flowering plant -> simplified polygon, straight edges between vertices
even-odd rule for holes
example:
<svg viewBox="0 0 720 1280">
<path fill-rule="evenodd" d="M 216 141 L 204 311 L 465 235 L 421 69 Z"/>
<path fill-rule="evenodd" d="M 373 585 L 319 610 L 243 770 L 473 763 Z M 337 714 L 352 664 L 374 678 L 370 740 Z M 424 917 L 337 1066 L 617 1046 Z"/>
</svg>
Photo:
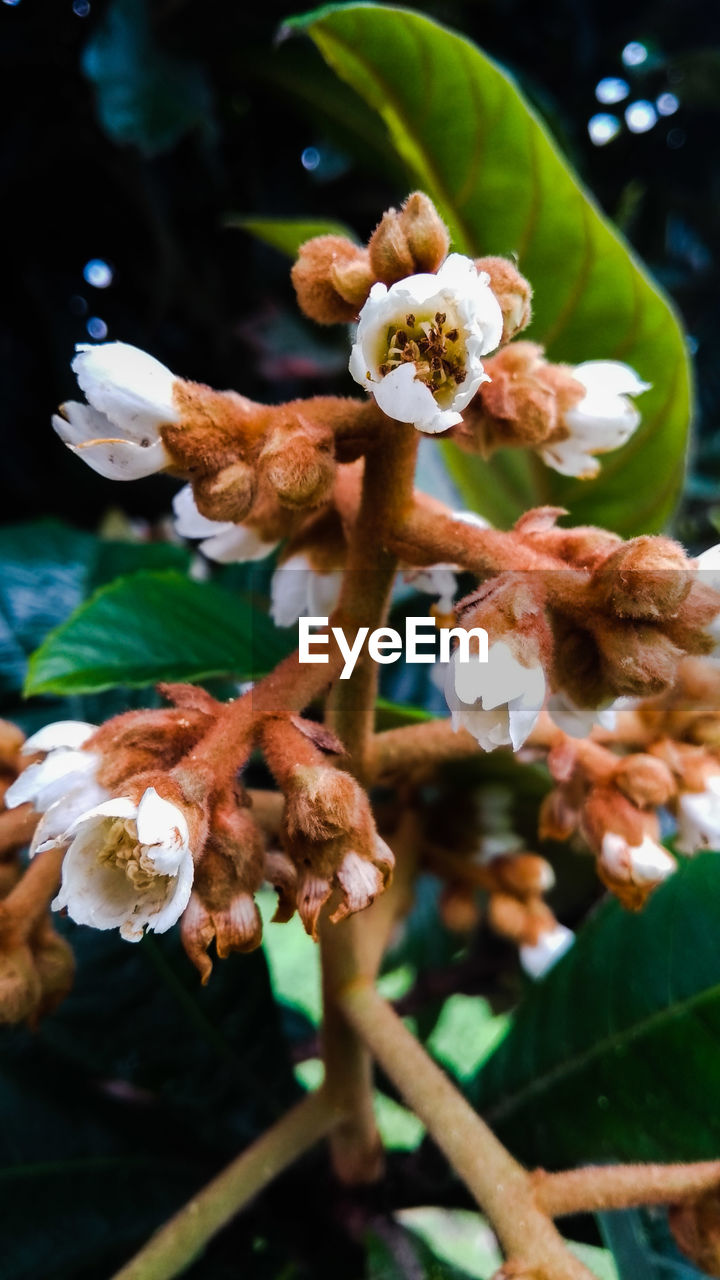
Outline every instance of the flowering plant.
<svg viewBox="0 0 720 1280">
<path fill-rule="evenodd" d="M 687 405 L 683 344 L 671 311 L 580 191 L 512 86 L 474 50 L 473 76 L 523 114 L 555 185 L 541 214 L 571 188 L 579 221 L 633 280 L 634 340 L 597 343 L 593 291 L 564 360 L 553 356 L 553 328 L 583 305 L 533 293 L 534 214 L 517 264 L 483 228 L 484 202 L 476 193 L 473 220 L 461 216 L 469 185 L 428 180 L 383 214 L 364 245 L 337 230 L 300 239 L 290 274 L 301 313 L 321 325 L 349 325 L 347 394 L 268 404 L 184 378 L 133 343 L 82 344 L 71 361 L 79 392 L 52 417 L 59 440 L 103 478 L 131 482 L 161 472 L 183 482 L 174 497 L 175 537 L 194 543 L 196 575 L 144 572 L 106 584 L 44 641 L 31 660 L 28 691 L 56 695 L 156 683 L 159 704 L 90 720 L 52 719 L 27 738 L 9 723 L 0 732 L 3 778 L 0 1014 L 7 1023 L 36 1023 L 63 1002 L 73 982 L 73 954 L 50 913 L 126 942 L 152 955 L 153 938 L 175 929 L 196 979 L 210 994 L 232 963 L 238 986 L 272 932 L 302 930 L 302 955 L 320 954 L 323 1026 L 303 1060 L 321 1060 L 321 1078 L 117 1272 L 117 1280 L 178 1275 L 217 1232 L 271 1180 L 327 1136 L 334 1178 L 352 1194 L 381 1181 L 387 1160 L 373 1090 L 374 1062 L 493 1229 L 496 1279 L 579 1280 L 592 1274 L 555 1225 L 566 1214 L 666 1205 L 677 1245 L 712 1274 L 720 1274 L 717 1151 L 681 1151 L 638 1126 L 642 1140 L 624 1149 L 611 1125 L 591 1124 L 576 1137 L 555 1085 L 599 1063 L 609 1082 L 593 1101 L 624 1098 L 608 1063 L 616 1049 L 630 1064 L 637 1039 L 664 1032 L 658 1051 L 676 1045 L 663 1020 L 681 1016 L 664 988 L 652 1003 L 630 980 L 607 1017 L 612 1053 L 582 1007 L 608 995 L 599 956 L 614 947 L 640 975 L 651 971 L 668 918 L 715 876 L 710 855 L 720 836 L 717 636 L 720 607 L 716 547 L 697 557 L 657 529 L 675 492 L 673 475 L 650 518 L 579 522 L 574 514 L 639 463 L 669 449 Z M 480 985 L 460 996 L 477 1039 L 480 989 L 500 1012 L 521 973 L 533 983 L 501 1045 L 468 1072 L 434 1059 L 431 1033 L 414 1036 L 380 986 L 384 967 L 396 976 L 427 940 L 419 907 L 431 877 L 435 926 L 449 961 L 481 939 Z M 461 66 L 465 43 L 411 13 L 351 4 L 303 20 L 313 39 L 345 78 L 371 98 L 370 77 L 345 50 L 357 43 L 380 67 L 399 31 L 411 31 L 428 57 Z M 414 635 L 423 616 L 440 634 L 438 652 L 415 657 L 430 668 L 422 710 L 379 696 L 381 673 L 400 659 L 393 618 L 412 592 Z M 458 490 L 458 510 L 417 483 L 419 445 L 442 452 Z M 249 576 L 241 598 L 227 588 L 236 564 L 259 566 L 266 580 Z M 577 900 L 563 894 L 576 854 L 584 879 Z M 607 891 L 605 903 L 574 940 L 586 908 Z M 623 305 L 610 290 L 602 304 L 620 326 Z M 554 1147 L 546 1131 L 559 1113 L 566 1131 Z M 388 96 L 390 130 L 410 136 Z M 556 1029 L 534 1056 L 536 1026 Z M 513 519 L 497 518 L 510 488 Z M 574 275 L 570 253 L 555 291 Z M 424 981 L 422 954 L 408 1005 Z M 513 167 L 505 155 L 495 187 Z"/>
</svg>

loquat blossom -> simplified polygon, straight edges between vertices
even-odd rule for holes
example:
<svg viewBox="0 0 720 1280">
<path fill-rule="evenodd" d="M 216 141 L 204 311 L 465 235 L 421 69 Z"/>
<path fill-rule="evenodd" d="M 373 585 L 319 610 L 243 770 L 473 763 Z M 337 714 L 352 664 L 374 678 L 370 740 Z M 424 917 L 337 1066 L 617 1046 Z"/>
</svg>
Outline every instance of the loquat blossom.
<svg viewBox="0 0 720 1280">
<path fill-rule="evenodd" d="M 154 787 L 148 787 L 137 804 L 128 795 L 108 799 L 77 818 L 70 830 L 72 841 L 63 860 L 61 889 L 52 905 L 55 910 L 65 909 L 75 922 L 103 930 L 117 928 L 126 941 L 140 941 L 145 927 L 157 933 L 165 932 L 178 920 L 190 900 L 194 870 L 187 819 L 180 808 L 161 797 Z"/>
<path fill-rule="evenodd" d="M 106 478 L 121 480 L 135 480 L 166 469 L 172 461 L 160 434 L 160 427 L 181 420 L 174 398 L 175 377 L 160 361 L 134 346 L 119 341 L 97 345 L 79 344 L 72 368 L 88 403 L 68 401 L 52 419 L 53 427 L 65 444 L 94 470 Z"/>
<path fill-rule="evenodd" d="M 300 617 L 309 616 L 327 617 L 332 613 L 338 601 L 343 579 L 343 569 L 331 569 L 324 571 L 315 568 L 309 556 L 303 552 L 297 552 L 291 556 L 275 570 L 271 584 L 271 616 L 277 626 L 286 627 L 294 625 Z"/>
<path fill-rule="evenodd" d="M 720 850 L 720 774 L 714 774 L 707 778 L 704 790 L 697 792 L 683 792 L 678 799 L 676 848 L 684 854 L 693 854 L 705 849 Z"/>
<path fill-rule="evenodd" d="M 264 542 L 255 530 L 247 526 L 229 522 L 212 520 L 202 515 L 197 507 L 191 485 L 186 485 L 174 496 L 173 505 L 176 531 L 182 538 L 201 539 L 199 550 L 209 559 L 222 564 L 250 562 L 263 559 L 275 549 L 277 542 Z"/>
<path fill-rule="evenodd" d="M 499 746 L 511 745 L 516 752 L 520 748 L 534 727 L 545 700 L 545 679 L 542 665 L 537 663 L 529 667 L 518 661 L 508 644 L 503 639 L 490 644 L 487 663 L 473 657 L 467 662 L 460 661 L 458 650 L 453 654 L 446 674 L 445 694 L 455 730 L 465 728 L 475 737 L 483 750 L 490 751 Z"/>
<path fill-rule="evenodd" d="M 4 798 L 6 807 L 11 808 L 30 802 L 36 811 L 44 815 L 35 832 L 31 848 L 33 853 L 63 841 L 62 837 L 74 820 L 89 809 L 107 798 L 107 794 L 96 779 L 101 757 L 99 753 L 83 749 L 85 744 L 96 731 L 97 726 L 80 721 L 61 721 L 49 724 L 27 739 L 22 748 L 23 754 L 45 753 L 44 760 L 29 765 L 8 788 Z"/>
<path fill-rule="evenodd" d="M 542 979 L 546 974 L 572 946 L 575 936 L 572 930 L 557 922 L 552 928 L 543 932 L 535 944 L 523 944 L 519 950 L 520 962 L 526 973 L 534 980 Z"/>
<path fill-rule="evenodd" d="M 677 870 L 677 863 L 666 850 L 648 835 L 643 836 L 641 844 L 633 847 L 623 836 L 609 830 L 603 835 L 599 864 L 608 881 L 617 884 L 627 883 L 640 888 L 651 888 L 661 883 Z"/>
<path fill-rule="evenodd" d="M 560 474 L 582 478 L 592 478 L 598 474 L 600 465 L 594 455 L 612 451 L 625 444 L 637 428 L 641 420 L 640 412 L 628 397 L 637 395 L 649 389 L 651 384 L 643 382 L 630 366 L 613 360 L 591 360 L 576 366 L 572 371 L 573 378 L 585 387 L 586 394 L 580 402 L 565 412 L 563 423 L 568 433 L 565 438 L 552 442 L 539 450 L 542 460 Z"/>
<path fill-rule="evenodd" d="M 427 434 L 442 432 L 462 421 L 461 410 L 467 407 L 482 382 L 488 380 L 481 358 L 500 345 L 504 319 L 498 302 L 490 288 L 488 273 L 478 271 L 471 259 L 459 254 L 450 254 L 436 274 L 425 273 L 409 276 L 388 287 L 380 282 L 374 284 L 360 314 L 349 366 L 353 378 L 373 394 L 380 409 L 390 418 L 409 423 Z"/>
</svg>

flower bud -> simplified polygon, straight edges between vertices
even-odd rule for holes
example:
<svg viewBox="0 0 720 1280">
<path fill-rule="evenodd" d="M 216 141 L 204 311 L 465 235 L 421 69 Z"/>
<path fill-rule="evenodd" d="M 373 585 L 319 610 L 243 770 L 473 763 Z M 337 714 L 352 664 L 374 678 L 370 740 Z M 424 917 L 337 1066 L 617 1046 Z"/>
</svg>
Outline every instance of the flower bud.
<svg viewBox="0 0 720 1280">
<path fill-rule="evenodd" d="M 27 944 L 22 944 L 9 951 L 0 952 L 0 1023 L 13 1025 L 32 1018 L 41 998 L 42 990 L 40 978 L 35 966 L 30 948 Z"/>
<path fill-rule="evenodd" d="M 305 315 L 321 324 L 349 323 L 356 319 L 359 311 L 366 299 L 374 279 L 367 252 L 343 236 L 329 235 L 313 238 L 302 245 L 290 275 L 296 292 L 299 306 Z"/>
<path fill-rule="evenodd" d="M 673 684 L 682 652 L 663 632 L 651 625 L 637 622 L 623 624 L 602 619 L 594 631 L 602 654 L 604 674 L 615 695 L 646 696 L 661 693 Z"/>
<path fill-rule="evenodd" d="M 418 191 L 411 194 L 404 203 L 400 215 L 400 220 L 413 261 L 415 271 L 433 273 L 439 269 L 449 252 L 450 242 L 449 232 L 429 197 L 422 192 Z"/>
<path fill-rule="evenodd" d="M 499 256 L 490 256 L 474 260 L 478 271 L 486 272 L 490 278 L 490 287 L 498 300 L 503 316 L 502 343 L 507 343 L 530 323 L 532 311 L 531 304 L 533 290 L 529 283 L 510 259 Z"/>
<path fill-rule="evenodd" d="M 651 892 L 677 869 L 677 864 L 667 851 L 649 836 L 644 835 L 640 843 L 633 845 L 613 830 L 608 830 L 603 837 L 600 856 L 597 865 L 598 873 L 603 882 L 618 898 L 628 910 L 636 911 L 641 909 Z"/>
<path fill-rule="evenodd" d="M 555 788 L 545 796 L 540 807 L 538 822 L 538 836 L 541 841 L 555 841 L 562 842 L 570 838 L 576 829 L 578 821 L 578 811 L 569 804 L 562 788 Z"/>
<path fill-rule="evenodd" d="M 607 557 L 593 575 L 593 581 L 606 608 L 616 616 L 651 620 L 668 618 L 675 614 L 690 592 L 694 576 L 683 549 L 676 543 L 665 537 L 641 536 L 625 542 Z"/>
<path fill-rule="evenodd" d="M 714 1188 L 693 1200 L 670 1206 L 668 1212 L 668 1222 L 676 1243 L 682 1252 L 706 1275 L 720 1278 L 720 1193 Z"/>
<path fill-rule="evenodd" d="M 510 893 L 520 898 L 527 898 L 541 895 L 549 891 L 555 883 L 554 872 L 549 862 L 540 856 L 530 853 L 520 853 L 495 857 L 490 864 L 489 869 L 494 877 L 500 890 Z"/>
<path fill-rule="evenodd" d="M 313 428 L 299 416 L 290 422 L 276 427 L 269 435 L 260 454 L 259 463 L 265 477 L 275 491 L 280 502 L 288 507 L 317 507 L 328 497 L 334 480 L 335 468 L 332 437 Z"/>
<path fill-rule="evenodd" d="M 619 762 L 613 777 L 614 784 L 632 803 L 640 808 L 656 808 L 665 804 L 675 794 L 676 788 L 671 770 L 660 759 L 645 753 L 636 753 L 626 757 Z"/>
<path fill-rule="evenodd" d="M 442 893 L 439 906 L 440 915 L 444 925 L 450 932 L 460 934 L 468 934 L 476 927 L 480 919 L 480 912 L 473 887 L 462 884 L 456 883 L 445 886 Z"/>
<path fill-rule="evenodd" d="M 200 477 L 194 481 L 193 490 L 196 505 L 200 514 L 213 521 L 239 523 L 247 516 L 254 500 L 256 489 L 256 478 L 254 469 L 249 463 L 238 460 L 209 475 Z"/>
<path fill-rule="evenodd" d="M 629 846 L 639 846 L 643 840 L 644 830 L 642 816 L 637 808 L 613 786 L 597 785 L 590 789 L 582 808 L 582 830 L 590 846 L 597 854 L 601 853 L 604 839 L 608 831 L 616 832 Z"/>
</svg>

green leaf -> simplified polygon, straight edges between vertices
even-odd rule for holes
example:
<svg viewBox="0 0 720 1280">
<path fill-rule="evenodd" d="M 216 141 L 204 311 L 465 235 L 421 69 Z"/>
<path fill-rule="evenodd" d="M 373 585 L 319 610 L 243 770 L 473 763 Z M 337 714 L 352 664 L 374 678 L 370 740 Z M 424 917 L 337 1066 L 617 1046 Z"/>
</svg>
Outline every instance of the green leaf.
<svg viewBox="0 0 720 1280">
<path fill-rule="evenodd" d="M 550 1168 L 602 1161 L 680 1161 L 716 1158 L 720 1140 L 720 856 L 711 852 L 686 862 L 654 895 L 639 916 L 625 912 L 616 901 L 605 902 L 579 935 L 574 946 L 543 981 L 530 990 L 504 1040 L 469 1087 L 470 1096 L 508 1146 L 525 1161 Z"/>
<path fill-rule="evenodd" d="M 211 584 L 195 582 L 175 572 L 142 572 L 113 582 L 100 590 L 47 638 L 31 658 L 26 685 L 26 694 L 92 692 L 120 685 L 138 687 L 164 680 L 201 680 L 230 673 L 240 680 L 253 679 L 270 670 L 291 648 L 290 635 L 277 630 L 266 615 L 253 608 L 248 598 L 236 597 Z"/>
<path fill-rule="evenodd" d="M 94 589 L 118 575 L 145 568 L 185 567 L 190 561 L 186 549 L 169 545 L 107 541 L 54 520 L 10 525 L 0 531 L 0 695 L 14 694 L 21 689 L 27 666 L 27 658 L 52 628 L 64 621 Z"/>
<path fill-rule="evenodd" d="M 409 706 L 387 700 L 379 697 L 376 702 L 376 731 L 382 731 L 388 729 L 426 722 L 434 718 L 430 713 L 419 707 Z"/>
<path fill-rule="evenodd" d="M 629 362 L 654 389 L 642 397 L 643 424 L 629 444 L 604 460 L 601 478 L 591 483 L 564 479 L 525 452 L 504 450 L 488 464 L 460 452 L 450 443 L 442 445 L 451 474 L 466 504 L 499 524 L 509 523 L 531 505 L 544 501 L 568 507 L 575 521 L 602 523 L 626 535 L 660 528 L 672 510 L 682 479 L 682 463 L 690 410 L 690 374 L 683 337 L 670 304 L 582 186 L 511 78 L 469 41 L 418 13 L 387 5 L 345 4 L 330 6 L 293 20 L 292 26 L 309 34 L 333 70 L 382 116 L 407 185 L 422 187 L 435 201 L 451 230 L 455 250 L 470 254 L 514 254 L 535 288 L 535 317 L 528 336 L 545 343 L 552 359 L 573 362 L 597 358 L 615 358 Z"/>
<path fill-rule="evenodd" d="M 318 236 L 329 235 L 344 236 L 354 240 L 356 236 L 343 224 L 332 220 L 288 219 L 234 215 L 226 219 L 226 226 L 247 231 L 265 244 L 278 250 L 292 259 L 296 257 L 300 246 L 307 240 Z"/>
</svg>

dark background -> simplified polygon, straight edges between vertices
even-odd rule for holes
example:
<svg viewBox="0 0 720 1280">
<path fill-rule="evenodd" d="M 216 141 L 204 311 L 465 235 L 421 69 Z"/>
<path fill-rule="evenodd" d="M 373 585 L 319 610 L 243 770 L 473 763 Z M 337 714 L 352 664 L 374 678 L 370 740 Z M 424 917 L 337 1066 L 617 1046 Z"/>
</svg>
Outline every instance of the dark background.
<svg viewBox="0 0 720 1280">
<path fill-rule="evenodd" d="M 8 522 L 50 512 L 91 527 L 111 504 L 144 515 L 167 508 L 170 489 L 163 479 L 120 488 L 79 466 L 52 435 L 48 419 L 56 403 L 74 393 L 69 364 L 75 342 L 105 336 L 146 347 L 180 374 L 271 400 L 344 384 L 345 334 L 320 332 L 296 317 L 284 258 L 224 223 L 232 213 L 340 217 L 365 236 L 384 206 L 406 194 L 383 156 L 382 131 L 325 68 L 306 38 L 273 43 L 283 18 L 298 10 L 269 0 L 256 6 L 197 0 L 5 0 L 0 6 L 3 109 L 2 433 L 2 518 Z M 678 303 L 689 329 L 699 388 L 696 462 L 679 534 L 706 544 L 720 485 L 720 366 L 717 361 L 720 152 L 720 21 L 706 0 L 666 0 L 643 5 L 611 0 L 510 0 L 459 1 L 417 7 L 468 34 L 516 74 L 583 176 Z M 622 123 L 626 103 L 665 93 L 675 93 L 680 108 L 645 134 L 632 134 L 626 127 L 604 148 L 591 143 L 586 122 L 598 111 L 614 111 Z M 615 108 L 597 103 L 596 82 L 612 74 L 627 78 L 631 97 Z M 97 257 L 113 269 L 110 287 L 95 288 L 83 278 L 86 264 Z M 628 41 L 643 41 L 649 56 L 635 68 L 623 68 L 621 53 Z"/>
</svg>

